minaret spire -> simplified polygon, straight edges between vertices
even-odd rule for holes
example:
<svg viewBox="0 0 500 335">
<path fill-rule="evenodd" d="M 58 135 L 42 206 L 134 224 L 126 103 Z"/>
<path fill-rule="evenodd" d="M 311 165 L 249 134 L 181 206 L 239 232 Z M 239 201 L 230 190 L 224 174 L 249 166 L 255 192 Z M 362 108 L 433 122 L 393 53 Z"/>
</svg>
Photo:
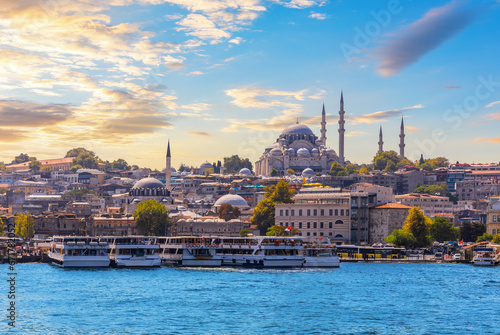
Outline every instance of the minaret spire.
<svg viewBox="0 0 500 335">
<path fill-rule="evenodd" d="M 321 127 L 321 139 L 323 146 L 326 146 L 326 119 L 325 106 L 323 102 L 322 116 Z"/>
<path fill-rule="evenodd" d="M 345 162 L 344 153 L 344 135 L 345 131 L 344 126 L 345 122 L 344 119 L 344 115 L 345 113 L 344 108 L 343 91 L 341 91 L 340 106 L 339 116 L 340 116 L 338 123 L 339 123 L 339 130 L 338 128 L 339 136 L 339 163 L 343 166 Z"/>
<path fill-rule="evenodd" d="M 384 152 L 383 151 L 383 142 L 384 144 L 383 139 L 382 128 L 380 125 L 379 140 L 378 144 L 379 146 L 378 153 Z"/>
<path fill-rule="evenodd" d="M 404 126 L 403 117 L 402 115 L 401 124 L 400 133 L 399 138 L 400 136 L 400 142 L 399 146 L 400 150 L 400 156 L 405 157 L 404 155 L 404 151 L 405 145 L 404 140 L 405 136 L 404 131 Z"/>
<path fill-rule="evenodd" d="M 166 167 L 165 171 L 166 187 L 170 192 L 171 189 L 171 171 L 172 173 L 171 164 L 171 158 L 170 145 L 170 141 L 168 140 L 167 150 L 166 157 Z"/>
</svg>

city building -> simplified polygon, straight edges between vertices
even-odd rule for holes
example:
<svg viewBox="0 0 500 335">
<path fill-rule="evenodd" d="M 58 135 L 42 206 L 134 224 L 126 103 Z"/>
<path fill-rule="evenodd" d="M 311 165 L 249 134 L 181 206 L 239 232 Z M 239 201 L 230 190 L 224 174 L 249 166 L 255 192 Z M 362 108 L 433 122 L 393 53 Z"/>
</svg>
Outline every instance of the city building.
<svg viewBox="0 0 500 335">
<path fill-rule="evenodd" d="M 376 206 L 377 198 L 377 194 L 368 192 L 356 191 L 352 191 L 350 194 L 351 202 L 351 206 L 350 241 L 351 244 L 359 245 L 368 243 L 369 237 L 369 209 Z"/>
<path fill-rule="evenodd" d="M 388 203 L 386 204 L 377 206 L 370 209 L 369 220 L 369 244 L 371 245 L 377 243 L 386 243 L 384 239 L 396 229 L 401 229 L 403 226 L 411 207 L 409 206 L 398 203 Z"/>
<path fill-rule="evenodd" d="M 356 183 L 347 187 L 348 190 L 354 191 L 371 193 L 376 194 L 376 205 L 381 205 L 386 203 L 395 202 L 395 196 L 392 188 L 390 187 L 383 186 L 367 183 Z"/>
<path fill-rule="evenodd" d="M 432 217 L 436 214 L 447 213 L 453 213 L 453 202 L 447 197 L 431 195 L 427 194 L 411 193 L 412 194 L 400 195 L 396 195 L 396 201 L 405 205 L 412 207 L 417 206 L 421 207 L 422 211 L 425 216 Z"/>
<path fill-rule="evenodd" d="M 487 209 L 487 214 L 486 231 L 487 233 L 495 235 L 500 234 L 500 196 L 490 197 L 490 204 Z"/>
<path fill-rule="evenodd" d="M 73 166 L 73 161 L 76 157 L 67 157 L 69 158 L 53 159 L 43 160 L 39 160 L 40 168 L 44 167 L 48 167 L 57 170 L 61 170 L 66 171 L 70 170 L 71 166 Z M 22 163 L 16 164 L 6 165 L 7 170 L 11 172 L 30 169 L 29 166 L 31 162 L 30 161 Z"/>
</svg>

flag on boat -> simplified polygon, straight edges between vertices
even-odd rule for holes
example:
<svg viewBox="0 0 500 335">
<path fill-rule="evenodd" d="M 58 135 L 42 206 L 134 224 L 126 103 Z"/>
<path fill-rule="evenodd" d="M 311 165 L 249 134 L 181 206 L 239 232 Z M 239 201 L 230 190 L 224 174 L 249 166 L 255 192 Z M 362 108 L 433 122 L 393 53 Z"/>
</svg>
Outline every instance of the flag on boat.
<svg viewBox="0 0 500 335">
<path fill-rule="evenodd" d="M 459 246 L 463 245 L 463 238 L 458 244 Z"/>
<path fill-rule="evenodd" d="M 285 230 L 286 231 L 291 231 L 292 230 L 292 226 L 288 226 Z"/>
</svg>

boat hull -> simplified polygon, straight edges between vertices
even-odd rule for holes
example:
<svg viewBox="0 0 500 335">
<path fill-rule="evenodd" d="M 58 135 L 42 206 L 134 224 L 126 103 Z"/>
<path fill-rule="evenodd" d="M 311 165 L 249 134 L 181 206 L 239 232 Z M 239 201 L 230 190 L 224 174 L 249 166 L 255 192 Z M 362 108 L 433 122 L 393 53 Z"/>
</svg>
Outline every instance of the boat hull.
<svg viewBox="0 0 500 335">
<path fill-rule="evenodd" d="M 150 256 L 145 256 L 137 257 L 133 256 L 125 257 L 119 257 L 114 258 L 114 262 L 116 267 L 121 267 L 119 268 L 128 267 L 161 267 L 161 258 L 158 256 L 148 255 Z"/>
<path fill-rule="evenodd" d="M 332 256 L 330 257 L 305 257 L 305 262 L 303 266 L 306 267 L 318 267 L 333 268 L 340 267 L 340 261 L 338 257 L 336 256 Z"/>
<path fill-rule="evenodd" d="M 61 267 L 68 268 L 84 268 L 105 267 L 109 267 L 110 263 L 109 257 L 105 256 L 67 256 L 59 257 L 56 255 L 51 255 L 49 252 L 49 257 L 54 265 Z"/>
</svg>

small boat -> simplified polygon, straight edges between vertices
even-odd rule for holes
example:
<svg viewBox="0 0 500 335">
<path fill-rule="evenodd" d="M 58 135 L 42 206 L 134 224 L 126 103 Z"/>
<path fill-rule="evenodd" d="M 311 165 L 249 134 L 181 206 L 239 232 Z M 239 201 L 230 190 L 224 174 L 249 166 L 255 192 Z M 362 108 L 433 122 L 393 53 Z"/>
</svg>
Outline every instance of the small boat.
<svg viewBox="0 0 500 335">
<path fill-rule="evenodd" d="M 304 247 L 302 253 L 305 260 L 304 267 L 319 267 L 332 268 L 340 267 L 340 260 L 336 253 L 336 245 L 332 244 L 327 238 L 322 244 L 321 241 L 315 241 L 311 243 L 304 244 Z"/>
<path fill-rule="evenodd" d="M 222 258 L 217 256 L 216 255 L 216 250 L 213 244 L 208 240 L 203 237 L 185 236 L 180 236 L 178 237 L 163 237 L 159 238 L 159 243 L 161 251 L 161 257 L 163 264 L 173 266 L 202 267 L 220 267 L 222 263 Z"/>
<path fill-rule="evenodd" d="M 95 237 L 56 236 L 54 236 L 51 242 L 51 248 L 48 253 L 51 263 L 57 266 L 68 268 L 101 267 L 109 267 L 110 263 L 110 258 L 107 252 L 109 246 L 107 243 L 103 244 L 99 243 L 99 238 Z"/>
<path fill-rule="evenodd" d="M 473 253 L 473 262 L 472 260 L 473 265 L 480 266 L 493 266 L 497 263 L 494 258 L 495 253 L 495 249 L 493 248 L 474 248 Z"/>
</svg>

